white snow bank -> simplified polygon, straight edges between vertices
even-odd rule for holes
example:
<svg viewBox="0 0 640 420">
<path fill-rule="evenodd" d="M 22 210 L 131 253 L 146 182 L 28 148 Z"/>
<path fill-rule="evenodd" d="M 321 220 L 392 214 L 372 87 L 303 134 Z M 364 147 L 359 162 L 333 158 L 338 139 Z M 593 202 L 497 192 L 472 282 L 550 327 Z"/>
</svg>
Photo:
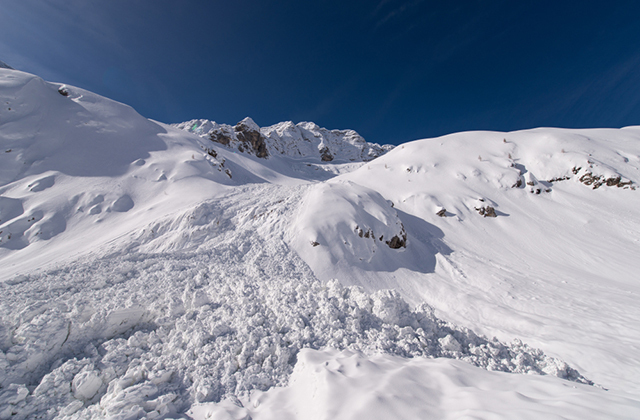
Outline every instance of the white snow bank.
<svg viewBox="0 0 640 420">
<path fill-rule="evenodd" d="M 380 419 L 450 419 L 473 418 L 509 419 L 628 419 L 640 416 L 640 401 L 624 395 L 613 395 L 601 389 L 578 384 L 572 384 L 550 377 L 512 375 L 482 370 L 465 363 L 449 359 L 402 358 L 389 355 L 367 356 L 359 352 L 330 350 L 321 351 L 305 349 L 300 352 L 288 386 L 255 393 L 240 399 L 228 399 L 218 403 L 195 404 L 187 413 L 195 420 L 230 420 L 250 418 L 255 420 L 286 419 L 296 420 L 333 419 L 339 420 Z"/>
</svg>

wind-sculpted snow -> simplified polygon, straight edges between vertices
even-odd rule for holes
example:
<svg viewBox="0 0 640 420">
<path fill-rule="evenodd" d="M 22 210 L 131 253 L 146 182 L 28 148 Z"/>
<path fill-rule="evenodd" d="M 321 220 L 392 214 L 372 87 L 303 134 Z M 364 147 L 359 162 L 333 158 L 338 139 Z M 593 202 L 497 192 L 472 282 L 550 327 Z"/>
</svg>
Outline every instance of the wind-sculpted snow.
<svg viewBox="0 0 640 420">
<path fill-rule="evenodd" d="M 114 176 L 124 174 L 135 159 L 148 157 L 151 152 L 166 149 L 166 145 L 157 135 L 166 131 L 159 125 L 146 119 L 127 106 L 78 88 L 66 86 L 67 97 L 58 92 L 59 85 L 46 82 L 35 76 L 12 70 L 0 69 L 0 137 L 2 141 L 2 167 L 0 171 L 0 186 L 29 175 L 40 174 L 46 171 L 57 171 L 73 176 Z"/>
</svg>

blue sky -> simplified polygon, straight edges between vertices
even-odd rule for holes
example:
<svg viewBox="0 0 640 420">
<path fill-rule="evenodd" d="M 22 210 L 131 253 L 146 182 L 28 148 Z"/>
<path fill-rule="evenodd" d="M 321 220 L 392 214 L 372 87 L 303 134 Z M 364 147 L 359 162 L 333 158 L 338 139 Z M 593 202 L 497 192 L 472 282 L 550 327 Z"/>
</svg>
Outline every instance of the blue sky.
<svg viewBox="0 0 640 420">
<path fill-rule="evenodd" d="M 34 73 L 46 79 L 79 86 L 130 105 L 146 117 L 170 123 L 201 117 L 232 124 L 249 115 L 262 127 L 286 120 L 315 122 L 327 128 L 354 128 L 370 141 L 393 144 L 465 130 L 514 130 L 540 126 L 579 127 L 616 127 L 640 124 L 640 1 L 419 1 L 283 1 L 49 0 L 0 0 L 0 59 L 15 68 Z"/>
</svg>

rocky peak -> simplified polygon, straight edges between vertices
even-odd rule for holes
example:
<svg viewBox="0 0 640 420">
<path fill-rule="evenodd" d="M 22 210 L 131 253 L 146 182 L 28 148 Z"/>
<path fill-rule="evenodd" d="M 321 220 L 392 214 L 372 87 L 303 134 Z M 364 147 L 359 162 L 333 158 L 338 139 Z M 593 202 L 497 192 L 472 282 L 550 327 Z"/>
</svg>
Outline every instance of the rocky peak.
<svg viewBox="0 0 640 420">
<path fill-rule="evenodd" d="M 261 133 L 259 127 L 251 118 L 247 117 L 235 125 L 234 129 L 238 140 L 244 143 L 252 149 L 258 158 L 264 158 L 269 155 L 264 137 Z"/>
<path fill-rule="evenodd" d="M 390 151 L 395 146 L 369 143 L 353 130 L 330 130 L 323 128 L 312 122 L 301 122 L 297 124 L 290 121 L 283 122 L 267 127 L 259 127 L 251 118 L 247 117 L 233 126 L 225 124 L 220 124 L 207 120 L 195 120 L 173 125 L 176 127 L 193 133 L 230 148 L 236 149 L 240 152 L 254 154 L 258 157 L 265 158 L 271 155 L 279 155 L 295 158 L 317 159 L 318 163 L 327 162 L 340 163 L 369 161 Z"/>
</svg>

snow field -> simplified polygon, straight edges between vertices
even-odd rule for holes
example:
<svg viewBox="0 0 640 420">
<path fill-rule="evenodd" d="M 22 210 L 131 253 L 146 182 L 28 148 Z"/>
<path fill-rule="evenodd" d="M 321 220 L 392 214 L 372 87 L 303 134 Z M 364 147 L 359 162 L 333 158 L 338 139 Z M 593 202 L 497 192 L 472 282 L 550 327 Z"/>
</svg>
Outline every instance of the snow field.
<svg viewBox="0 0 640 420">
<path fill-rule="evenodd" d="M 370 354 L 392 354 L 408 357 L 444 357 L 460 359 L 491 370 L 552 375 L 587 383 L 587 379 L 565 364 L 517 341 L 507 344 L 477 336 L 472 332 L 437 319 L 426 305 L 414 310 L 394 291 L 384 290 L 369 294 L 356 287 L 342 287 L 336 280 L 325 285 L 317 280 L 306 264 L 281 241 L 274 240 L 274 229 L 256 229 L 256 225 L 270 225 L 246 214 L 248 196 L 254 202 L 286 205 L 273 190 L 289 193 L 288 187 L 255 188 L 253 194 L 230 195 L 212 206 L 211 214 L 191 219 L 195 226 L 210 219 L 209 249 L 193 253 L 140 254 L 135 252 L 62 267 L 53 271 L 16 278 L 2 286 L 2 311 L 3 341 L 0 357 L 6 369 L 1 399 L 6 402 L 5 416 L 10 412 L 20 419 L 32 416 L 76 418 L 129 418 L 162 416 L 186 411 L 193 403 L 247 395 L 251 391 L 286 385 L 301 348 L 330 348 L 355 350 Z M 287 223 L 276 210 L 270 214 L 272 223 Z"/>
<path fill-rule="evenodd" d="M 471 132 L 407 143 L 352 172 L 335 178 L 329 182 L 350 182 L 374 190 L 392 203 L 407 232 L 407 248 L 396 259 L 398 270 L 384 271 L 372 265 L 352 264 L 332 266 L 300 253 L 322 281 L 336 277 L 346 284 L 358 284 L 370 290 L 386 286 L 399 290 L 412 304 L 424 301 L 433 306 L 439 316 L 487 335 L 507 341 L 519 338 L 567 361 L 595 382 L 607 388 L 638 393 L 639 387 L 640 362 L 633 349 L 640 345 L 640 313 L 637 301 L 640 291 L 637 270 L 640 195 L 634 189 L 640 179 L 640 131 L 637 126 L 620 129 L 569 130 L 555 129 L 537 129 L 511 133 Z M 477 210 L 489 206 L 494 207 L 497 217 L 485 217 Z M 419 257 L 403 258 L 424 245 L 428 245 Z M 446 208 L 444 218 L 436 213 Z M 431 261 L 421 267 L 418 261 Z M 583 177 L 588 170 L 593 177 Z"/>
<path fill-rule="evenodd" d="M 283 123 L 261 129 L 245 118 L 240 129 L 199 120 L 202 131 L 196 134 L 145 119 L 129 107 L 77 88 L 47 82 L 22 72 L 0 69 L 0 318 L 0 418 L 208 418 L 339 418 L 417 417 L 454 418 L 640 418 L 638 396 L 640 329 L 638 258 L 640 155 L 640 128 L 584 130 L 537 129 L 511 133 L 479 132 L 463 133 L 401 145 L 380 158 L 369 159 L 391 148 L 369 144 L 351 130 L 324 130 L 311 123 Z M 214 129 L 227 134 L 231 140 L 229 148 L 204 138 Z M 261 159 L 258 132 L 272 154 Z M 577 383 L 591 380 L 610 391 Z M 505 375 L 497 371 L 547 375 Z"/>
</svg>

